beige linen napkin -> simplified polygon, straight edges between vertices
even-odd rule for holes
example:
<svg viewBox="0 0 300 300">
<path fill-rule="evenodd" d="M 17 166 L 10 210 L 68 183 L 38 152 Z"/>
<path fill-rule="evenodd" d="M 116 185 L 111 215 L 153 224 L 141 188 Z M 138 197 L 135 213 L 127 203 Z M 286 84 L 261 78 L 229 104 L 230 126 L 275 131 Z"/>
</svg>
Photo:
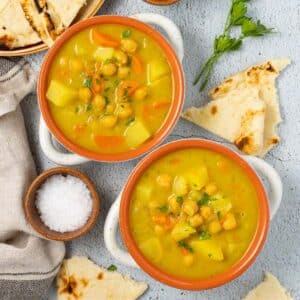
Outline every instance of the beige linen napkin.
<svg viewBox="0 0 300 300">
<path fill-rule="evenodd" d="M 23 209 L 24 194 L 28 186 L 35 176 L 35 166 L 28 145 L 23 118 L 19 103 L 24 97 L 34 89 L 35 83 L 35 76 L 29 65 L 23 60 L 16 61 L 0 58 L 0 300 L 29 300 L 42 299 L 58 270 L 65 253 L 64 243 L 45 240 L 39 237 L 26 221 Z"/>
</svg>

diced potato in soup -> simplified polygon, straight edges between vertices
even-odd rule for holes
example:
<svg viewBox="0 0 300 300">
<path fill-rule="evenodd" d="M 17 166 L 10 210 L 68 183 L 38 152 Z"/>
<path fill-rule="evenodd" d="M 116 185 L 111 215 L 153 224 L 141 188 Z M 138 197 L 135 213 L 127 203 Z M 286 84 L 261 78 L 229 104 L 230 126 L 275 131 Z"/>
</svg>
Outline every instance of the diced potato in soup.
<svg viewBox="0 0 300 300">
<path fill-rule="evenodd" d="M 250 180 L 241 168 L 235 163 L 222 155 L 209 150 L 195 149 L 185 149 L 168 154 L 154 162 L 141 176 L 133 191 L 130 209 L 130 225 L 131 231 L 142 253 L 156 266 L 169 274 L 189 279 L 205 279 L 225 272 L 242 257 L 249 246 L 256 231 L 258 219 L 258 200 L 255 189 Z M 226 176 L 220 166 L 227 165 Z"/>
<path fill-rule="evenodd" d="M 52 116 L 58 127 L 67 138 L 75 144 L 96 153 L 116 153 L 125 152 L 139 147 L 151 139 L 163 125 L 173 100 L 173 78 L 170 65 L 162 49 L 151 37 L 136 29 L 114 24 L 92 26 L 76 34 L 67 41 L 53 60 L 48 77 L 47 98 Z"/>
</svg>

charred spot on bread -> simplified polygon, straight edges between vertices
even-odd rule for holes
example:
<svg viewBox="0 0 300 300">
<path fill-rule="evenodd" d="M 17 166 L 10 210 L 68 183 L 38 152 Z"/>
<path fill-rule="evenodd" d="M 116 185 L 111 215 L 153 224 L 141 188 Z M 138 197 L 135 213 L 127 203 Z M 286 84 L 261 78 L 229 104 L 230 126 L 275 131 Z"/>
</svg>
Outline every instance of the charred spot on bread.
<svg viewBox="0 0 300 300">
<path fill-rule="evenodd" d="M 213 105 L 215 106 L 212 106 L 211 110 L 211 114 L 214 115 L 216 114 L 218 110 L 217 107 L 218 106 Z"/>
<path fill-rule="evenodd" d="M 240 149 L 242 152 L 244 148 L 249 145 L 250 141 L 249 137 L 247 136 L 240 138 L 235 141 L 234 144 L 238 147 L 236 148 Z"/>
<path fill-rule="evenodd" d="M 103 278 L 103 274 L 101 271 L 97 276 L 98 281 L 99 280 L 102 280 Z"/>
</svg>

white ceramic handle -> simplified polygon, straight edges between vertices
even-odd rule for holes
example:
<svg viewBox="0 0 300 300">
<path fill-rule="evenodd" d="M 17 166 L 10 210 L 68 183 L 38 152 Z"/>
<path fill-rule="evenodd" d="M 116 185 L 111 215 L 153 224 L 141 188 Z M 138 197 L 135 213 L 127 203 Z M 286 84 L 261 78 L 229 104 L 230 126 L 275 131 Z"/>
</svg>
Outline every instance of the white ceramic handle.
<svg viewBox="0 0 300 300">
<path fill-rule="evenodd" d="M 243 156 L 244 159 L 252 165 L 254 169 L 261 173 L 264 177 L 265 176 L 269 183 L 270 187 L 269 194 L 270 218 L 272 219 L 275 215 L 280 205 L 282 199 L 282 195 L 283 191 L 282 182 L 280 177 L 276 170 L 269 164 L 263 160 L 259 158 L 251 156 Z"/>
<path fill-rule="evenodd" d="M 132 267 L 139 267 L 128 252 L 120 248 L 117 239 L 117 232 L 119 216 L 119 212 L 121 197 L 121 192 L 118 197 L 112 205 L 109 211 L 105 221 L 104 228 L 104 238 L 105 244 L 108 250 L 115 259 L 119 261 L 124 265 Z"/>
<path fill-rule="evenodd" d="M 184 52 L 183 39 L 180 29 L 178 27 L 173 21 L 166 17 L 158 14 L 152 13 L 139 13 L 141 14 L 136 14 L 131 16 L 131 17 L 136 19 L 145 23 L 152 24 L 156 25 L 160 27 L 164 30 L 176 53 L 181 63 L 182 61 L 184 56 Z"/>
<path fill-rule="evenodd" d="M 90 161 L 89 160 L 76 154 L 70 153 L 64 153 L 58 150 L 53 144 L 52 137 L 51 139 L 51 134 L 48 129 L 41 115 L 40 119 L 39 130 L 39 137 L 40 143 L 42 150 L 44 153 L 49 159 L 57 164 L 64 165 L 75 165 L 84 163 L 88 161 Z"/>
</svg>

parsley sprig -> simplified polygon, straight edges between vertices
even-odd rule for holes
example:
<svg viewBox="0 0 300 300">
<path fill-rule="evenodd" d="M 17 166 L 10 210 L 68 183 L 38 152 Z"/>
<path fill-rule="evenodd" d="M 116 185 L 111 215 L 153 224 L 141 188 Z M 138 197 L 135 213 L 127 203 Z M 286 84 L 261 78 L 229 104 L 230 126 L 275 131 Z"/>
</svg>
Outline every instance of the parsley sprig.
<svg viewBox="0 0 300 300">
<path fill-rule="evenodd" d="M 203 91 L 209 80 L 215 64 L 225 53 L 235 51 L 240 49 L 242 45 L 244 39 L 251 37 L 256 37 L 263 36 L 272 32 L 273 30 L 272 28 L 268 28 L 259 21 L 254 20 L 247 15 L 247 11 L 248 11 L 246 3 L 251 0 L 233 0 L 225 24 L 223 33 L 215 38 L 214 45 L 213 53 L 203 66 L 200 72 L 194 81 L 194 85 L 198 84 L 202 78 L 200 87 L 200 91 Z M 241 32 L 238 37 L 232 37 L 230 34 L 232 27 L 240 26 Z"/>
</svg>

